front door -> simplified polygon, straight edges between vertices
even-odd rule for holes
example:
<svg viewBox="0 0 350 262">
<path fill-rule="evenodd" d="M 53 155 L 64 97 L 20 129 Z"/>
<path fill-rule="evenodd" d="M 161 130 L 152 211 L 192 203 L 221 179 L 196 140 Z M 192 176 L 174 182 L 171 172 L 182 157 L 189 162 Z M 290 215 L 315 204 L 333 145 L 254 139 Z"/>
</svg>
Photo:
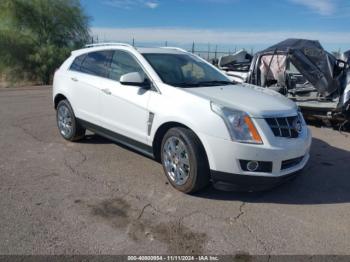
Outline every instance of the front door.
<svg viewBox="0 0 350 262">
<path fill-rule="evenodd" d="M 147 122 L 149 117 L 148 104 L 152 91 L 136 86 L 122 85 L 119 81 L 122 75 L 133 72 L 138 72 L 141 74 L 145 74 L 142 68 L 133 56 L 126 51 L 118 50 L 114 52 L 109 73 L 108 79 L 105 80 L 105 89 L 102 93 L 100 102 L 102 111 L 101 116 L 102 125 L 103 127 L 121 135 L 145 144 L 147 141 Z"/>
</svg>

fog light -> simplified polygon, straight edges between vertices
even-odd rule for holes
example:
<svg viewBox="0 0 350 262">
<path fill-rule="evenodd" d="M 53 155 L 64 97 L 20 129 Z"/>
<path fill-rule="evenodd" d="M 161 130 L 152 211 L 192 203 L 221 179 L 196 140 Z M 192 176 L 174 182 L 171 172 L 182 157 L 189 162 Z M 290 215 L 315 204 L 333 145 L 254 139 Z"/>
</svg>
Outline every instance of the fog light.
<svg viewBox="0 0 350 262">
<path fill-rule="evenodd" d="M 240 162 L 241 169 L 244 171 L 256 172 L 271 173 L 272 171 L 272 162 L 270 161 L 265 161 L 247 160 L 239 160 Z"/>
<path fill-rule="evenodd" d="M 256 161 L 249 161 L 247 164 L 247 170 L 251 172 L 252 172 L 256 171 L 259 167 L 259 163 Z"/>
</svg>

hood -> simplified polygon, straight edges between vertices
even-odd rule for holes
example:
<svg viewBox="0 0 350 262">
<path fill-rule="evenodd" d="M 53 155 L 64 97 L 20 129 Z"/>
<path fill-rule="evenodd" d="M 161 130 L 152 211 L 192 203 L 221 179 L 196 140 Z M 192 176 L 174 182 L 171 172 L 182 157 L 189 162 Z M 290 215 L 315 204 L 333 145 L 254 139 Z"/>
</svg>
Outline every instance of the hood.
<svg viewBox="0 0 350 262">
<path fill-rule="evenodd" d="M 185 90 L 191 93 L 207 99 L 215 103 L 234 109 L 240 110 L 246 112 L 251 116 L 257 118 L 280 115 L 286 116 L 296 115 L 297 107 L 295 103 L 287 98 L 276 92 L 268 89 L 246 84 L 239 84 L 237 85 L 226 85 L 226 86 L 186 88 Z"/>
</svg>

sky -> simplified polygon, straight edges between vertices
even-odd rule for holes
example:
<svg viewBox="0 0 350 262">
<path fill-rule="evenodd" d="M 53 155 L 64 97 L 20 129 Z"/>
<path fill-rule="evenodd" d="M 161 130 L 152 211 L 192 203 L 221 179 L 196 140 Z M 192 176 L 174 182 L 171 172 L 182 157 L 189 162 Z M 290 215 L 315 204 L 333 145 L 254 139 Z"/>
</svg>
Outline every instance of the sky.
<svg viewBox="0 0 350 262">
<path fill-rule="evenodd" d="M 219 50 L 243 48 L 257 50 L 264 48 L 288 38 L 302 38 L 319 40 L 324 47 L 331 51 L 340 50 L 344 51 L 350 49 L 350 0 L 80 0 L 91 19 L 91 33 L 101 41 L 112 41 L 131 42 L 134 37 L 136 45 L 164 45 L 167 40 L 167 45 L 186 47 L 190 47 L 194 41 L 197 47 L 207 49 L 209 43 L 212 49 L 217 45 Z"/>
</svg>

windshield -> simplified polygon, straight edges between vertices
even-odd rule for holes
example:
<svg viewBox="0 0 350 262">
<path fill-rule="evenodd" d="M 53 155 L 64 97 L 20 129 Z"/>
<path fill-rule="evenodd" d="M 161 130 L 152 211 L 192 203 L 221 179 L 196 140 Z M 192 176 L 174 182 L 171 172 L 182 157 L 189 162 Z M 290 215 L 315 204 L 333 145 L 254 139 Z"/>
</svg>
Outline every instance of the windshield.
<svg viewBox="0 0 350 262">
<path fill-rule="evenodd" d="M 185 87 L 215 86 L 233 84 L 229 79 L 206 63 L 197 57 L 192 55 L 186 54 L 143 54 L 143 55 L 160 77 L 164 83 L 174 86 L 187 88 Z"/>
</svg>

